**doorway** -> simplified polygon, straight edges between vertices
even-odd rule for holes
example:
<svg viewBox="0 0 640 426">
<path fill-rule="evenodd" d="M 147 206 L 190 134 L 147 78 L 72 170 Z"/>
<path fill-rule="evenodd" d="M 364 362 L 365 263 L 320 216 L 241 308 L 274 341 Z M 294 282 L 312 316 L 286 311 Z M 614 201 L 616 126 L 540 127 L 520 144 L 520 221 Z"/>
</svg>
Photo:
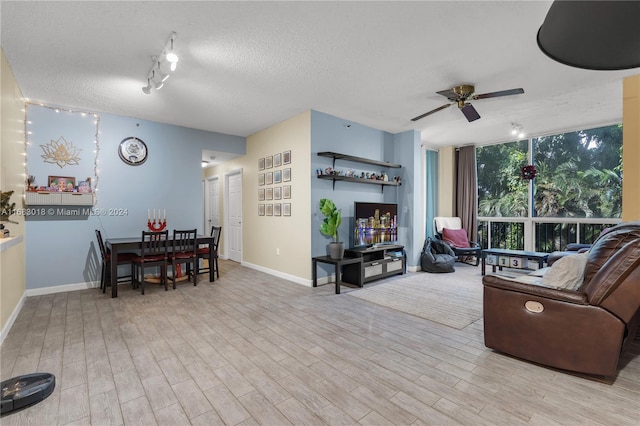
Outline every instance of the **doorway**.
<svg viewBox="0 0 640 426">
<path fill-rule="evenodd" d="M 204 229 L 203 233 L 209 235 L 212 226 L 220 226 L 220 189 L 218 176 L 210 177 L 205 181 L 204 194 Z"/>
<path fill-rule="evenodd" d="M 226 226 L 224 244 L 227 259 L 241 263 L 242 259 L 242 168 L 225 174 L 225 222 Z"/>
</svg>

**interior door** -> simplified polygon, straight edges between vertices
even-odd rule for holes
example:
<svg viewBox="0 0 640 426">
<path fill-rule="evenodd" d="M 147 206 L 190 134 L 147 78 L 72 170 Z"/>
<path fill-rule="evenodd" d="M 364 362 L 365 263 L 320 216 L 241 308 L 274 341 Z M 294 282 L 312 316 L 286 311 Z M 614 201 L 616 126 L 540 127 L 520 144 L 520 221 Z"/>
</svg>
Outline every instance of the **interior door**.
<svg viewBox="0 0 640 426">
<path fill-rule="evenodd" d="M 206 211 L 205 216 L 205 233 L 210 233 L 212 226 L 220 226 L 220 194 L 219 181 L 218 177 L 212 177 L 207 180 L 206 196 L 205 207 Z"/>
<path fill-rule="evenodd" d="M 227 175 L 226 183 L 227 187 L 227 212 L 228 218 L 225 237 L 228 259 L 238 262 L 242 261 L 242 173 L 239 171 Z"/>
</svg>

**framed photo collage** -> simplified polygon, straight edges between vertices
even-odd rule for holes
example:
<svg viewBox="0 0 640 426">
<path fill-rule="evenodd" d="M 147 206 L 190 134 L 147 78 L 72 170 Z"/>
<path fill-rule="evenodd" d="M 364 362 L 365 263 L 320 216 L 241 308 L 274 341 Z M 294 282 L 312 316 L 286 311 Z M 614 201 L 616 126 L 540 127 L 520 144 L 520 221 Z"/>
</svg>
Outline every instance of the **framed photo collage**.
<svg viewBox="0 0 640 426">
<path fill-rule="evenodd" d="M 262 158 L 258 159 L 258 216 L 291 216 L 291 204 L 290 200 L 292 196 L 291 191 L 291 151 L 287 150 Z"/>
</svg>

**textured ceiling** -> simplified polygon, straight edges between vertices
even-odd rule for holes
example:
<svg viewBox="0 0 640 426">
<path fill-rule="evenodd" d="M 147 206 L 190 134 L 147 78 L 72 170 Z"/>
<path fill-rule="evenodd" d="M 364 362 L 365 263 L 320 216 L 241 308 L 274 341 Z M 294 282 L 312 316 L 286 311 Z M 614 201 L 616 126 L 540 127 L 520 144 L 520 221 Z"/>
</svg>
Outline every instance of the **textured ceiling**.
<svg viewBox="0 0 640 426">
<path fill-rule="evenodd" d="M 582 128 L 622 121 L 622 77 L 639 74 L 640 69 L 621 71 L 587 71 L 558 64 L 541 53 L 536 44 L 536 34 L 552 2 L 547 1 L 329 2 L 71 2 L 1 1 L 1 44 L 24 95 L 35 101 L 100 112 L 105 112 L 223 133 L 246 136 L 311 108 L 358 123 L 394 133 L 414 129 L 420 130 L 425 146 L 480 144 L 509 140 L 512 121 L 523 126 L 528 134 L 547 134 L 558 130 Z M 469 124 L 457 107 L 448 108 L 414 123 L 409 119 L 448 102 L 435 92 L 463 83 L 474 83 L 478 93 L 523 87 L 524 95 L 474 101 L 482 118 Z M 172 30 L 177 32 L 175 49 L 181 58 L 177 70 L 162 90 L 145 95 L 142 91 L 153 57 L 161 51 Z"/>
</svg>

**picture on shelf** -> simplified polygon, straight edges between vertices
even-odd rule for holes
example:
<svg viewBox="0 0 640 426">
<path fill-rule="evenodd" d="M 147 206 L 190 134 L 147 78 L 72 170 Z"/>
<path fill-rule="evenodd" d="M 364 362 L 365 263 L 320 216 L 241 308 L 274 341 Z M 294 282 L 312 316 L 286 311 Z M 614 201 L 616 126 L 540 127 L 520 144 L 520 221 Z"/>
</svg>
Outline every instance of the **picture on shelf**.
<svg viewBox="0 0 640 426">
<path fill-rule="evenodd" d="M 267 188 L 266 191 L 265 196 L 266 200 L 272 200 L 273 198 L 273 188 Z"/>
<path fill-rule="evenodd" d="M 291 181 L 291 168 L 285 168 L 287 169 L 283 169 L 283 182 Z"/>
<path fill-rule="evenodd" d="M 266 173 L 266 184 L 269 185 L 273 183 L 273 172 L 270 172 Z"/>
<path fill-rule="evenodd" d="M 291 151 L 289 150 L 283 152 L 283 164 L 290 164 L 291 162 Z"/>
<path fill-rule="evenodd" d="M 259 204 L 258 207 L 258 215 L 260 216 L 264 216 L 265 214 L 265 205 L 263 204 Z"/>
<path fill-rule="evenodd" d="M 273 156 L 273 167 L 280 167 L 281 165 L 281 155 L 282 154 L 278 153 Z"/>
<path fill-rule="evenodd" d="M 83 193 L 88 193 L 92 192 L 91 187 L 91 182 L 89 181 L 82 181 L 78 183 L 78 192 Z"/>
<path fill-rule="evenodd" d="M 291 185 L 285 185 L 281 188 L 283 188 L 282 193 L 283 191 L 283 198 L 286 199 L 290 199 L 291 197 Z"/>
<path fill-rule="evenodd" d="M 264 170 L 265 168 L 265 158 L 260 158 L 258 161 L 258 170 Z"/>
<path fill-rule="evenodd" d="M 75 185 L 75 177 L 57 176 L 48 176 L 48 183 L 49 191 L 57 191 L 59 192 L 64 191 L 69 192 L 73 192 Z"/>
<path fill-rule="evenodd" d="M 281 170 L 277 170 L 275 171 L 274 172 L 274 183 L 281 183 L 282 181 L 282 172 Z"/>
<path fill-rule="evenodd" d="M 265 168 L 269 169 L 273 167 L 273 157 L 271 156 L 269 156 L 265 158 Z"/>
<path fill-rule="evenodd" d="M 273 195 L 275 200 L 279 200 L 282 198 L 281 191 L 281 187 L 275 187 L 274 190 Z"/>
<path fill-rule="evenodd" d="M 273 204 L 267 204 L 266 207 L 266 216 L 273 216 Z"/>
<path fill-rule="evenodd" d="M 259 175 L 258 173 L 258 185 L 261 186 L 265 184 L 265 175 L 264 173 L 260 173 Z"/>
<path fill-rule="evenodd" d="M 281 205 L 280 203 L 276 203 L 275 205 L 274 203 L 274 216 L 281 216 Z"/>
<path fill-rule="evenodd" d="M 263 189 L 259 189 L 258 192 L 258 200 L 260 201 L 264 201 L 265 199 L 265 190 Z"/>
<path fill-rule="evenodd" d="M 282 208 L 282 215 L 285 216 L 291 216 L 291 203 L 283 203 Z"/>
</svg>

